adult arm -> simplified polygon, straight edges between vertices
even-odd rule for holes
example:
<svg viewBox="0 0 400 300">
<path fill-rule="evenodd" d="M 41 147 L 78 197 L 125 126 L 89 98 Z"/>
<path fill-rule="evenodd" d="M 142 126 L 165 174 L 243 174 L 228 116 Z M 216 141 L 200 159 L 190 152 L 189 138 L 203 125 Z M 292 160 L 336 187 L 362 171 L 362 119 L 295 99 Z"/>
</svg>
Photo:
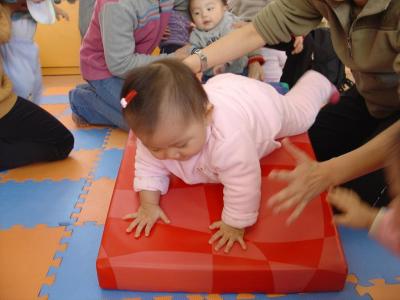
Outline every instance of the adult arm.
<svg viewBox="0 0 400 300">
<path fill-rule="evenodd" d="M 385 161 L 387 154 L 385 150 L 390 148 L 390 145 L 396 133 L 400 128 L 400 121 L 398 121 L 362 146 L 350 152 L 323 162 L 317 162 L 313 160 L 287 140 L 283 142 L 285 149 L 295 158 L 297 166 L 293 171 L 275 170 L 270 173 L 270 178 L 288 182 L 288 186 L 270 198 L 269 205 L 274 206 L 276 212 L 286 210 L 290 208 L 295 207 L 294 211 L 288 220 L 289 223 L 298 217 L 306 205 L 313 199 L 322 192 L 333 186 L 336 186 L 384 167 Z"/>
<path fill-rule="evenodd" d="M 287 0 L 276 1 L 266 6 L 255 18 L 253 22 L 235 30 L 203 49 L 203 53 L 208 57 L 208 68 L 240 57 L 267 44 L 272 45 L 282 42 L 286 42 L 290 41 L 293 35 L 298 36 L 305 35 L 319 24 L 322 18 L 321 14 L 313 5 L 311 0 L 296 1 Z M 200 59 L 196 56 L 191 56 L 183 61 L 195 72 L 200 72 Z"/>
</svg>

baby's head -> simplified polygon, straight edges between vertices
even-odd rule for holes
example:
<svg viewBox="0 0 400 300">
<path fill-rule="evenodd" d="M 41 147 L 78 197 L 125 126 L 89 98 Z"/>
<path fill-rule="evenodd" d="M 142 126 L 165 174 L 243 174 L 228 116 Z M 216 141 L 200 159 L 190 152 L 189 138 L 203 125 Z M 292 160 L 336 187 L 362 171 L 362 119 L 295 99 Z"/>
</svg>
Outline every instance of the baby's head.
<svg viewBox="0 0 400 300">
<path fill-rule="evenodd" d="M 200 82 L 188 67 L 178 60 L 170 59 L 164 59 L 132 70 L 126 79 L 122 91 L 122 98 L 126 99 L 127 104 L 123 111 L 124 117 L 129 126 L 149 151 L 158 159 L 186 160 L 201 151 L 206 141 L 207 133 L 207 127 L 211 120 L 213 108 Z"/>
<path fill-rule="evenodd" d="M 227 8 L 227 0 L 189 0 L 189 13 L 197 29 L 204 31 L 208 31 L 216 27 L 222 19 Z"/>
</svg>

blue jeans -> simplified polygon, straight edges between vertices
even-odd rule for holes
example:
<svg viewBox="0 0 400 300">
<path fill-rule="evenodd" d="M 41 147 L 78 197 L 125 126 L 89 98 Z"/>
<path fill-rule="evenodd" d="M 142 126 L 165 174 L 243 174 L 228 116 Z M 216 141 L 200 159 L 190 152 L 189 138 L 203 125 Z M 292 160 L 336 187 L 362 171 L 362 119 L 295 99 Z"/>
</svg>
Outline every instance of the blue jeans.
<svg viewBox="0 0 400 300">
<path fill-rule="evenodd" d="M 123 79 L 116 77 L 111 77 L 106 79 L 89 81 L 88 84 L 79 85 L 74 89 L 69 92 L 69 99 L 72 111 L 77 115 L 89 123 L 97 125 L 109 125 L 118 127 L 124 130 L 128 130 L 128 127 L 122 115 L 122 111 L 120 103 L 120 94 L 122 89 Z"/>
</svg>

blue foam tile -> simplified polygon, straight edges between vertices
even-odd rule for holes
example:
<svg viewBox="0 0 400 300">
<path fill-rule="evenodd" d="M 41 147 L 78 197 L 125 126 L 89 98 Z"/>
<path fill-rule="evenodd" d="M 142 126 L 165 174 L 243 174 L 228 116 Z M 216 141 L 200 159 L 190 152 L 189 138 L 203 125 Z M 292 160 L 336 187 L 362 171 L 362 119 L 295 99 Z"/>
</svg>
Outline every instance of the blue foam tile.
<svg viewBox="0 0 400 300">
<path fill-rule="evenodd" d="M 63 112 L 60 116 L 71 115 L 72 113 L 72 111 L 69 105 Z"/>
<path fill-rule="evenodd" d="M 101 148 L 104 143 L 105 138 L 108 133 L 109 129 L 105 128 L 97 129 L 98 128 L 94 129 L 85 129 L 73 131 L 73 133 L 75 140 L 74 150 L 80 150 L 84 149 L 86 150 L 97 149 Z"/>
<path fill-rule="evenodd" d="M 103 230 L 103 226 L 98 226 L 91 223 L 87 223 L 82 226 L 71 226 L 72 230 L 72 235 L 68 239 L 66 251 L 57 253 L 57 257 L 62 257 L 62 261 L 59 267 L 51 271 L 55 276 L 55 281 L 51 286 L 43 285 L 39 296 L 48 295 L 48 299 L 66 300 L 109 299 L 138 298 L 152 300 L 154 296 L 168 295 L 165 293 L 149 293 L 109 290 L 102 290 L 98 284 L 96 270 L 96 260 Z"/>
<path fill-rule="evenodd" d="M 60 223 L 70 223 L 70 214 L 74 211 L 74 207 L 82 191 L 84 179 L 77 181 L 64 180 L 57 182 L 48 180 L 40 182 L 27 181 L 20 183 L 12 181 L 1 184 L 0 193 L 0 229 L 8 228 L 14 225 L 20 224 L 26 227 L 33 227 L 38 224 L 46 224 L 49 226 L 59 226 Z"/>
<path fill-rule="evenodd" d="M 113 149 L 109 150 L 106 150 L 102 153 L 99 161 L 98 166 L 94 174 L 94 177 L 96 180 L 102 177 L 106 177 L 112 179 L 116 179 L 122 158 L 123 154 L 123 150 L 117 149 Z M 133 164 L 132 162 L 132 166 L 133 168 Z"/>
<path fill-rule="evenodd" d="M 280 300 L 341 300 L 362 299 L 370 299 L 370 297 L 366 295 L 364 296 L 359 295 L 355 288 L 355 284 L 349 283 L 347 281 L 343 290 L 338 292 L 311 293 L 292 294 L 276 298 Z"/>
<path fill-rule="evenodd" d="M 358 230 L 341 227 L 340 226 L 339 231 L 348 264 L 350 274 L 355 274 L 359 281 L 358 284 L 365 286 L 370 286 L 371 284 L 369 280 L 377 278 L 383 278 L 388 283 L 398 283 L 398 281 L 394 278 L 400 276 L 400 260 L 376 241 L 370 238 L 366 230 Z"/>
<path fill-rule="evenodd" d="M 37 104 L 39 105 L 44 104 L 54 104 L 65 103 L 69 103 L 69 99 L 68 95 L 50 95 L 48 96 L 42 96 L 39 100 Z"/>
</svg>

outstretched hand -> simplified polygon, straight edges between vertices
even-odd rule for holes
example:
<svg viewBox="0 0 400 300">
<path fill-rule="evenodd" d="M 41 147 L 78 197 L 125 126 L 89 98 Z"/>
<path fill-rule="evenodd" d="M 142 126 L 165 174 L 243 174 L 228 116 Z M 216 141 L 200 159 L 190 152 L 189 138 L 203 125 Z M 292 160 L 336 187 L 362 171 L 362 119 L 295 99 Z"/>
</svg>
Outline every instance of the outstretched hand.
<svg viewBox="0 0 400 300">
<path fill-rule="evenodd" d="M 244 233 L 244 229 L 236 228 L 226 224 L 222 221 L 216 221 L 208 227 L 211 229 L 219 229 L 209 240 L 209 244 L 213 244 L 214 242 L 218 240 L 215 247 L 216 252 L 226 244 L 224 252 L 228 253 L 233 246 L 234 242 L 238 242 L 241 246 L 243 250 L 247 249 L 246 245 L 243 239 Z"/>
<path fill-rule="evenodd" d="M 294 207 L 294 210 L 287 220 L 288 224 L 292 223 L 301 213 L 310 201 L 328 188 L 330 184 L 328 179 L 329 172 L 322 163 L 317 162 L 313 160 L 305 153 L 291 143 L 287 138 L 282 141 L 283 146 L 296 161 L 296 168 L 290 171 L 286 170 L 274 170 L 269 174 L 269 178 L 276 180 L 285 181 L 289 184 L 287 186 L 268 200 L 268 207 L 274 207 L 273 212 L 278 213 Z"/>
<path fill-rule="evenodd" d="M 169 219 L 158 204 L 150 203 L 144 203 L 141 204 L 137 212 L 128 214 L 123 217 L 124 220 L 133 219 L 133 220 L 125 231 L 128 233 L 132 232 L 136 228 L 134 237 L 139 238 L 144 228 L 145 237 L 149 236 L 151 229 L 158 219 L 160 219 L 166 224 L 170 223 Z"/>
</svg>

